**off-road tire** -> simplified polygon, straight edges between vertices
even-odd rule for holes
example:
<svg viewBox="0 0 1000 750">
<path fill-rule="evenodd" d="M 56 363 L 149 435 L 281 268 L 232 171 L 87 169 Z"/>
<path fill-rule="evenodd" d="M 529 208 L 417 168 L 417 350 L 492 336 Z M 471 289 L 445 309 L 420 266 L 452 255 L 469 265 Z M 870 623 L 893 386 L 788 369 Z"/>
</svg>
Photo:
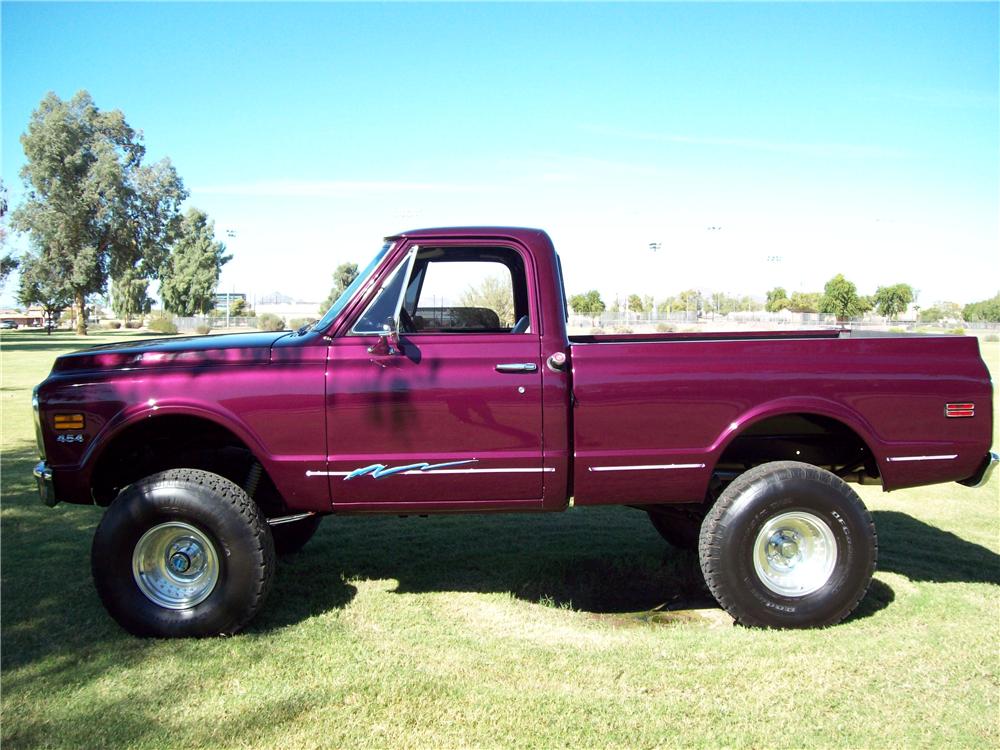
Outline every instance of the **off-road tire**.
<svg viewBox="0 0 1000 750">
<path fill-rule="evenodd" d="M 95 533 L 91 554 L 92 574 L 98 594 L 110 615 L 127 631 L 138 636 L 171 637 L 200 637 L 238 633 L 263 606 L 271 585 L 275 566 L 275 552 L 271 533 L 258 508 L 239 486 L 213 473 L 192 469 L 173 469 L 148 476 L 124 489 L 109 507 Z M 217 580 L 206 597 L 192 606 L 162 607 L 140 588 L 133 566 L 133 554 L 144 533 L 166 524 L 187 524 L 210 543 L 217 560 Z"/>
<path fill-rule="evenodd" d="M 700 533 L 699 558 L 706 583 L 719 604 L 741 625 L 781 628 L 823 627 L 838 623 L 854 611 L 866 593 L 877 563 L 877 539 L 873 520 L 859 497 L 845 482 L 832 473 L 807 464 L 787 461 L 762 464 L 737 477 L 726 489 L 704 519 Z M 833 544 L 818 549 L 836 549 L 836 558 L 827 578 L 817 577 L 817 588 L 802 595 L 787 595 L 777 592 L 764 581 L 773 570 L 767 565 L 769 551 L 777 547 L 768 544 L 767 527 L 797 514 L 814 521 L 818 529 L 825 527 Z M 755 553 L 763 572 L 755 568 Z M 781 565 L 785 561 L 774 556 Z"/>
<path fill-rule="evenodd" d="M 313 515 L 297 521 L 275 525 L 270 527 L 276 553 L 279 557 L 293 554 L 299 552 L 312 538 L 320 526 L 323 517 L 319 515 Z"/>
</svg>

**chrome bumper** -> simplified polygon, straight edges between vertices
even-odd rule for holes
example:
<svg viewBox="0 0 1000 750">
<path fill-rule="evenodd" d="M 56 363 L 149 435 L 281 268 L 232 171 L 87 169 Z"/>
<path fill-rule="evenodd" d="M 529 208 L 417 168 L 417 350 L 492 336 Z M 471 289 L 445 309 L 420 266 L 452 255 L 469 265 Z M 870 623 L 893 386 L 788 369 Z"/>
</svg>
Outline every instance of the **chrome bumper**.
<svg viewBox="0 0 1000 750">
<path fill-rule="evenodd" d="M 51 469 L 47 465 L 44 460 L 36 465 L 33 470 L 33 476 L 35 477 L 41 502 L 48 507 L 53 507 L 59 502 L 55 495 Z"/>
<path fill-rule="evenodd" d="M 982 487 L 988 482 L 993 471 L 1000 460 L 1000 456 L 995 452 L 990 451 L 986 456 L 975 474 L 967 479 L 960 481 L 960 484 L 972 487 Z"/>
</svg>

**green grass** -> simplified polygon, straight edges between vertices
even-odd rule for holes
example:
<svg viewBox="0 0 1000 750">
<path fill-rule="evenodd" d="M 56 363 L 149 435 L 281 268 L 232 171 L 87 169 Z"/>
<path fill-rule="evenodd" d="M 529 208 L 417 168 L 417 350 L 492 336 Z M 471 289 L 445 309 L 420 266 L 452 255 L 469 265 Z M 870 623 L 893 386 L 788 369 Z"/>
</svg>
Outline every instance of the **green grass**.
<svg viewBox="0 0 1000 750">
<path fill-rule="evenodd" d="M 1000 507 L 997 478 L 981 490 L 945 485 L 884 495 L 875 487 L 860 488 L 880 528 L 881 561 L 875 582 L 857 614 L 841 626 L 821 631 L 771 632 L 739 628 L 707 600 L 694 557 L 666 548 L 641 513 L 622 508 L 572 510 L 564 514 L 328 519 L 306 551 L 281 564 L 267 608 L 246 632 L 234 638 L 171 642 L 131 638 L 105 616 L 89 579 L 89 543 L 100 509 L 63 505 L 51 510 L 38 505 L 30 475 L 34 454 L 29 395 L 59 351 L 136 335 L 104 332 L 81 342 L 72 335 L 17 332 L 2 336 L 2 748 L 51 747 L 206 747 L 733 746 L 997 747 L 1000 742 L 998 648 L 1000 644 Z M 655 614 L 650 609 L 666 601 L 684 611 Z M 1000 347 L 985 344 L 994 373 Z"/>
</svg>

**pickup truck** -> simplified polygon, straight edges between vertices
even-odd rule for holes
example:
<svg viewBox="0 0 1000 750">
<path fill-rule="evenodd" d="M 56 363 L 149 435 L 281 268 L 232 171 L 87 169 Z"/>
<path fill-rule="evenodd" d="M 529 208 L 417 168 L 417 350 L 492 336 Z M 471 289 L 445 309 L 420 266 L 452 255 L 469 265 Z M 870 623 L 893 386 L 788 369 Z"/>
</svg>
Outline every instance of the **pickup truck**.
<svg viewBox="0 0 1000 750">
<path fill-rule="evenodd" d="M 848 330 L 569 336 L 560 260 L 547 233 L 534 229 L 478 227 L 418 230 L 392 236 L 319 322 L 296 331 L 165 339 L 92 348 L 61 356 L 32 396 L 41 461 L 34 470 L 42 500 L 108 506 L 94 536 L 91 559 L 96 590 L 110 615 L 130 633 L 163 637 L 235 633 L 261 609 L 274 574 L 276 556 L 300 549 L 328 514 L 562 511 L 572 506 L 628 505 L 645 511 L 666 541 L 696 550 L 709 590 L 739 624 L 763 627 L 817 627 L 838 623 L 862 601 L 877 563 L 874 522 L 850 483 L 878 483 L 887 491 L 945 481 L 981 486 L 992 471 L 992 383 L 974 337 L 859 334 Z"/>
</svg>

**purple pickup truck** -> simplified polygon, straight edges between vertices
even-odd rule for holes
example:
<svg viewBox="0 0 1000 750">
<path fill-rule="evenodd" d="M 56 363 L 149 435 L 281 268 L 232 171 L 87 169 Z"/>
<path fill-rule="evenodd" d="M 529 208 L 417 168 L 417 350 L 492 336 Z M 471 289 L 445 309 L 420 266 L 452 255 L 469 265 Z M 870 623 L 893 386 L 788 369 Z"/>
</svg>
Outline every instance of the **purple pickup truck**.
<svg viewBox="0 0 1000 750">
<path fill-rule="evenodd" d="M 538 229 L 478 228 L 425 229 L 392 236 L 320 321 L 299 331 L 166 339 L 93 348 L 61 356 L 33 396 L 40 461 L 34 471 L 43 501 L 107 505 L 92 546 L 95 587 L 111 616 L 131 633 L 158 636 L 202 636 L 239 631 L 263 607 L 278 556 L 301 549 L 327 514 L 558 511 L 577 506 L 620 504 L 642 509 L 668 543 L 697 550 L 707 585 L 722 607 L 745 626 L 822 627 L 844 619 L 863 598 L 876 565 L 877 543 L 871 516 L 848 483 L 880 483 L 885 491 L 934 483 L 984 484 L 998 459 L 992 451 L 992 384 L 974 337 L 869 335 L 843 330 L 568 336 L 560 261 L 548 236 Z"/>
</svg>

